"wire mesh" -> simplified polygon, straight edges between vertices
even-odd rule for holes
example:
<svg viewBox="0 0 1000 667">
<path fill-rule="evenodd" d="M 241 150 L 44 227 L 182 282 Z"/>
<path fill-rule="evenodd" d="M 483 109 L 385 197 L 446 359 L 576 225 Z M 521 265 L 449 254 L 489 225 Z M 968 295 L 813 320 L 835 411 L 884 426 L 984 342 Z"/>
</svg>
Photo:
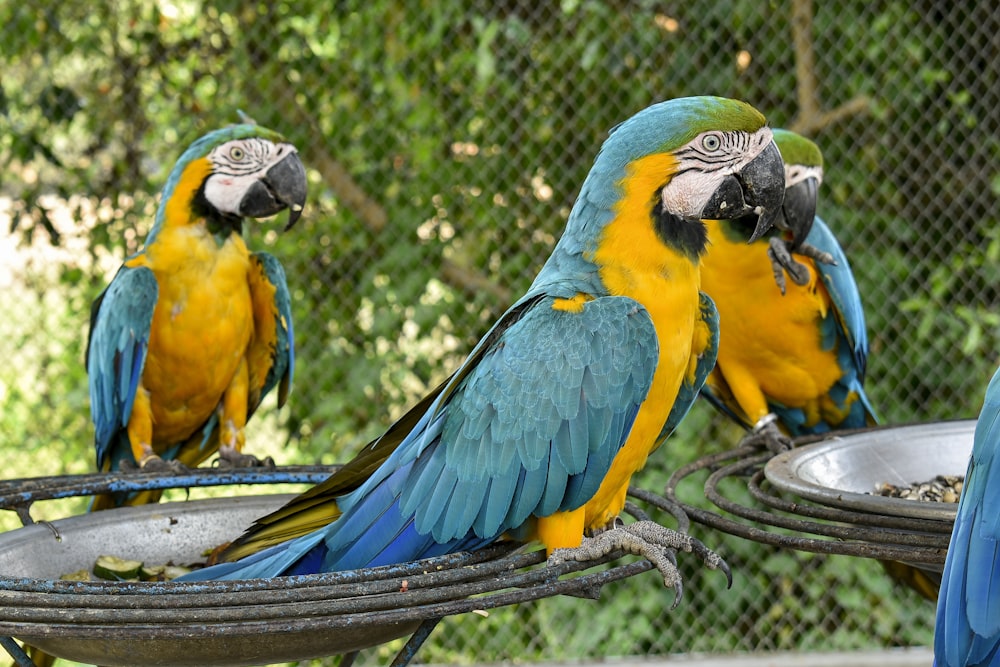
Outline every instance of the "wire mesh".
<svg viewBox="0 0 1000 667">
<path fill-rule="evenodd" d="M 714 94 L 747 99 L 775 125 L 798 130 L 818 142 L 827 162 L 818 210 L 843 244 L 861 288 L 872 346 L 866 387 L 883 424 L 975 417 L 1000 348 L 1000 227 L 996 222 L 1000 189 L 1000 11 L 993 2 L 890 1 L 656 2 L 649 0 L 588 0 L 445 3 L 383 0 L 292 3 L 106 0 L 84 4 L 37 1 L 0 3 L 0 308 L 0 440 L 8 478 L 91 471 L 93 462 L 84 354 L 90 304 L 126 255 L 140 248 L 167 173 L 184 148 L 204 132 L 237 120 L 238 108 L 296 143 L 309 170 L 310 196 L 305 218 L 288 234 L 269 221 L 246 229 L 248 244 L 280 257 L 291 285 L 299 361 L 291 401 L 280 412 L 267 402 L 249 427 L 249 450 L 289 465 L 343 461 L 455 367 L 493 320 L 525 289 L 558 237 L 574 197 L 608 128 L 654 101 L 683 95 Z M 690 572 L 689 596 L 679 611 L 662 613 L 669 600 L 645 575 L 608 587 L 600 604 L 568 599 L 447 621 L 419 657 L 430 662 L 474 662 L 777 649 L 827 650 L 930 643 L 933 607 L 890 585 L 873 561 L 782 551 L 702 530 L 697 536 L 724 551 L 738 579 L 728 592 Z M 669 472 L 710 451 L 727 450 L 740 433 L 699 404 L 635 483 L 659 491 Z M 383 662 L 386 654 L 375 650 L 359 661 Z"/>
</svg>

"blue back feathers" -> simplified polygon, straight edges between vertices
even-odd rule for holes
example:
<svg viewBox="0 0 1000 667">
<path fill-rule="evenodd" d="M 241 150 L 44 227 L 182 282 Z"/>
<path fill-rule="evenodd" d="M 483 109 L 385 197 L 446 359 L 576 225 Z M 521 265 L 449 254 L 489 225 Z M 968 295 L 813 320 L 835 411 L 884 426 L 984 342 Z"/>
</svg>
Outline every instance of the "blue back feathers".
<svg viewBox="0 0 1000 667">
<path fill-rule="evenodd" d="M 1000 370 L 993 377 L 986 391 L 984 404 L 976 426 L 972 453 L 958 507 L 939 592 L 934 643 L 935 663 L 938 667 L 1000 666 L 1000 535 L 1000 458 L 997 454 L 1000 447 Z"/>
<path fill-rule="evenodd" d="M 647 310 L 628 297 L 610 296 L 590 258 L 622 194 L 621 182 L 630 163 L 645 156 L 675 150 L 707 129 L 756 131 L 766 124 L 762 116 L 750 106 L 733 100 L 705 97 L 670 100 L 643 110 L 614 129 L 606 140 L 572 210 L 564 234 L 527 293 L 503 315 L 434 398 L 400 420 L 408 429 L 383 463 L 353 491 L 336 499 L 341 517 L 318 530 L 240 560 L 186 575 L 184 580 L 261 577 L 348 569 L 405 561 L 481 546 L 508 532 L 516 533 L 537 518 L 581 507 L 595 494 L 629 433 L 639 407 L 647 395 L 659 357 L 658 338 Z M 554 307 L 558 299 L 573 299 L 585 294 L 579 310 Z M 688 405 L 671 414 L 678 422 Z"/>
</svg>

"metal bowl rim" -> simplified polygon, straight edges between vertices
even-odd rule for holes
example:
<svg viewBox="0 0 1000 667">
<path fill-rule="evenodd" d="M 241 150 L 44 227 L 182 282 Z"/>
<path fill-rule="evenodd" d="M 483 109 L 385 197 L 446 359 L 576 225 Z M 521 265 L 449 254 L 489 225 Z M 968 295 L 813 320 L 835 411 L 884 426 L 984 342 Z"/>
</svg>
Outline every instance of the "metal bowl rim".
<svg viewBox="0 0 1000 667">
<path fill-rule="evenodd" d="M 776 488 L 828 506 L 880 514 L 954 522 L 958 504 L 920 501 L 847 491 L 816 484 L 801 477 L 798 471 L 810 458 L 842 452 L 853 448 L 871 446 L 871 440 L 895 437 L 902 438 L 909 434 L 918 433 L 922 436 L 951 433 L 970 433 L 974 430 L 976 419 L 966 419 L 887 427 L 882 427 L 841 436 L 834 435 L 828 439 L 799 447 L 778 454 L 771 458 L 764 467 L 765 478 Z"/>
</svg>

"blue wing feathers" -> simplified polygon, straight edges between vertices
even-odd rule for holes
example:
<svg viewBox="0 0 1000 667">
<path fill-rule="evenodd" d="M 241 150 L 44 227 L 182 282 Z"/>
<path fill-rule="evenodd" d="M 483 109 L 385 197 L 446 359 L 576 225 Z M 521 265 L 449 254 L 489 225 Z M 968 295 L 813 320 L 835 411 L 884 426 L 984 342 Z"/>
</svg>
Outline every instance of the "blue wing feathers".
<svg viewBox="0 0 1000 667">
<path fill-rule="evenodd" d="M 475 497 L 481 493 L 485 499 L 488 488 L 484 488 L 483 481 L 464 478 L 456 482 L 452 495 L 440 521 L 441 526 L 468 526 L 465 532 L 473 531 L 475 521 L 482 508 L 482 502 L 478 505 L 464 501 L 467 497 Z"/>
<path fill-rule="evenodd" d="M 269 393 L 275 386 L 279 386 L 278 405 L 283 405 L 294 376 L 294 333 L 291 309 L 291 299 L 284 270 L 279 260 L 267 252 L 251 252 L 251 257 L 260 264 L 260 268 L 267 279 L 275 289 L 274 299 L 277 313 L 276 339 L 273 362 L 266 376 L 264 385 L 260 393 L 261 399 Z M 250 408 L 250 414 L 259 406 L 253 404 Z"/>
<path fill-rule="evenodd" d="M 123 427 L 127 425 L 128 417 L 131 413 L 134 403 L 135 396 L 139 386 L 148 349 L 148 333 L 136 335 L 135 331 L 130 333 L 131 340 L 120 340 L 118 350 L 130 350 L 132 357 L 132 362 L 125 373 L 121 373 L 120 396 L 125 397 L 120 424 Z M 127 354 L 119 353 L 116 357 L 116 371 L 120 372 L 121 365 L 120 360 L 123 355 L 127 358 Z"/>
<path fill-rule="evenodd" d="M 1000 521 L 997 510 L 1000 505 L 1000 458 L 996 454 L 1000 441 L 1000 371 L 997 371 L 987 389 L 984 404 L 976 426 L 972 453 L 958 507 L 939 592 L 934 646 L 937 665 L 941 667 L 965 667 L 973 665 L 1000 666 L 1000 605 L 996 604 L 1000 597 Z"/>
<path fill-rule="evenodd" d="M 489 542 L 539 516 L 577 508 L 594 494 L 627 436 L 639 407 L 648 392 L 658 356 L 656 333 L 647 312 L 627 297 L 607 297 L 588 302 L 579 314 L 552 309 L 552 297 L 527 296 L 494 327 L 385 462 L 367 481 L 337 501 L 343 516 L 321 530 L 326 551 L 322 569 L 328 570 L 407 561 Z M 309 544 L 272 556 L 267 565 L 255 559 L 253 572 L 268 570 L 269 577 L 283 574 L 315 544 Z M 311 559 L 304 559 L 294 570 L 299 573 Z M 215 577 L 210 570 L 190 578 Z M 227 575 L 238 577 L 240 570 L 226 570 Z"/>
<path fill-rule="evenodd" d="M 583 471 L 587 463 L 588 453 L 592 451 L 590 410 L 584 397 L 579 397 L 578 401 L 579 411 L 574 419 L 564 422 L 555 440 L 555 455 L 562 468 L 571 474 L 576 474 Z"/>
<path fill-rule="evenodd" d="M 567 475 L 567 471 L 557 456 L 550 456 L 541 495 L 532 513 L 538 516 L 547 516 L 554 513 L 562 508 L 568 483 L 573 473 Z"/>
<path fill-rule="evenodd" d="M 486 503 L 477 516 L 473 526 L 474 532 L 478 535 L 489 535 L 498 534 L 505 517 L 510 513 L 512 501 L 516 496 L 514 492 L 519 478 L 509 475 L 487 479 Z"/>
<path fill-rule="evenodd" d="M 869 348 L 864 314 L 859 291 L 847 258 L 842 248 L 824 221 L 817 216 L 805 241 L 832 255 L 837 265 L 831 265 L 817 262 L 817 269 L 830 295 L 835 307 L 835 315 L 853 353 L 854 359 L 853 363 L 860 382 L 865 381 L 867 358 Z"/>
<path fill-rule="evenodd" d="M 443 457 L 437 455 L 436 450 L 414 460 L 409 473 L 410 483 L 404 484 L 401 476 L 398 482 L 399 486 L 398 491 L 403 513 L 413 514 L 421 502 L 426 502 L 433 497 L 437 482 L 443 474 L 446 462 Z"/>
<path fill-rule="evenodd" d="M 538 510 L 539 502 L 543 494 L 547 480 L 548 468 L 540 466 L 532 468 L 522 468 L 515 500 L 513 504 L 511 513 L 505 521 L 504 526 L 514 527 L 523 524 L 532 513 Z"/>
<path fill-rule="evenodd" d="M 95 303 L 92 313 L 87 353 L 91 408 L 95 426 L 95 444 L 98 468 L 103 469 L 105 464 L 116 461 L 124 455 L 118 434 L 128 423 L 145 363 L 152 320 L 158 295 L 158 287 L 154 273 L 145 267 L 134 268 L 122 267 L 104 292 Z"/>
<path fill-rule="evenodd" d="M 459 480 L 457 470 L 441 465 L 441 469 L 430 491 L 429 496 L 410 496 L 417 500 L 413 509 L 416 520 L 416 527 L 418 531 L 425 533 L 434 531 L 435 538 L 444 541 L 456 536 L 446 533 L 446 524 L 441 521 L 442 515 L 450 504 L 454 490 Z M 474 503 L 482 501 L 474 495 L 463 502 Z M 437 449 L 431 456 L 437 456 Z"/>
</svg>

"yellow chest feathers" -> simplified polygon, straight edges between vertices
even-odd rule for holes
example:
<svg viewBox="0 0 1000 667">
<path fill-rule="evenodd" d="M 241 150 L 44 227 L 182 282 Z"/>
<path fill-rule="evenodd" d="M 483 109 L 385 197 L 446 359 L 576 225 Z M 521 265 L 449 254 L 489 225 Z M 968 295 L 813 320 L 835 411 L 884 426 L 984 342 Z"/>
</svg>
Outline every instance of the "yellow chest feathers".
<svg viewBox="0 0 1000 667">
<path fill-rule="evenodd" d="M 657 438 L 675 401 L 682 381 L 689 373 L 692 356 L 702 353 L 706 337 L 697 325 L 700 321 L 699 299 L 700 275 L 696 260 L 666 245 L 655 230 L 650 209 L 658 184 L 633 181 L 625 181 L 625 195 L 615 212 L 615 217 L 604 229 L 592 258 L 607 289 L 611 294 L 631 297 L 643 305 L 651 316 L 659 342 L 659 356 L 650 391 L 640 409 L 628 438 L 596 495 L 586 505 L 585 525 L 592 527 L 603 525 L 621 511 L 630 477 L 644 465 L 648 455 L 655 447 Z M 700 224 L 696 220 L 684 224 Z"/>
<path fill-rule="evenodd" d="M 239 235 L 231 235 L 220 247 L 210 233 L 196 226 L 163 229 L 145 253 L 129 261 L 129 266 L 144 265 L 155 273 L 159 290 L 150 333 L 149 350 L 142 383 L 156 399 L 155 407 L 162 413 L 155 415 L 164 429 L 172 420 L 200 424 L 214 408 L 244 358 L 254 330 L 251 294 L 248 279 L 249 253 Z M 170 416 L 175 410 L 179 416 L 175 419 Z"/>
<path fill-rule="evenodd" d="M 820 321 L 830 315 L 831 299 L 811 260 L 796 255 L 809 269 L 810 281 L 800 286 L 788 280 L 784 296 L 775 283 L 766 243 L 760 242 L 748 245 L 726 239 L 718 222 L 709 222 L 710 247 L 701 264 L 703 290 L 714 300 L 719 313 L 721 330 L 718 368 L 731 383 L 744 376 L 761 387 L 767 395 L 787 405 L 797 406 L 825 392 L 842 374 L 836 359 L 836 349 L 824 349 Z"/>
<path fill-rule="evenodd" d="M 227 292 L 240 292 L 247 293 L 248 275 L 250 264 L 249 252 L 242 238 L 233 233 L 221 244 L 203 227 L 198 225 L 162 229 L 155 242 L 144 253 L 128 263 L 145 265 L 156 274 L 160 292 L 159 303 L 167 301 L 175 306 L 189 298 L 201 298 L 228 300 Z"/>
</svg>

